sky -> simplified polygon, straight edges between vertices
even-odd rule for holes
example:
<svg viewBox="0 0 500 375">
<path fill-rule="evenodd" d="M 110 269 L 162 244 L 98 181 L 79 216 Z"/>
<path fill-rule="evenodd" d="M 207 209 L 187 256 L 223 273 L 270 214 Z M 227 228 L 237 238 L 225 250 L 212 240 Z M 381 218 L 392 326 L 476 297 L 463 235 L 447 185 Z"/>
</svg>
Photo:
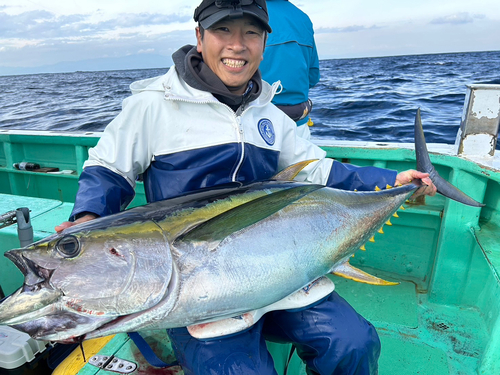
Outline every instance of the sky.
<svg viewBox="0 0 500 375">
<path fill-rule="evenodd" d="M 129 68 L 165 67 L 172 65 L 171 54 L 181 46 L 195 43 L 193 13 L 200 0 L 123 0 L 119 1 L 97 0 L 0 0 L 0 74 L 20 74 L 32 72 L 87 70 L 103 70 Z M 438 53 L 500 50 L 500 0 L 378 0 L 292 0 L 292 2 L 309 15 L 314 25 L 316 42 L 320 59 L 349 58 Z"/>
</svg>

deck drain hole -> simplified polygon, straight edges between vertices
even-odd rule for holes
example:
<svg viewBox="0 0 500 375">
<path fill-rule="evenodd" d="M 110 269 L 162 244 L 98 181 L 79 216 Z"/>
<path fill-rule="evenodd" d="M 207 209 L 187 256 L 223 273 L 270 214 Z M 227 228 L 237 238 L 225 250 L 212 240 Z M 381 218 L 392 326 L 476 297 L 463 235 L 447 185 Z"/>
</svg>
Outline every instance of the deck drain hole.
<svg viewBox="0 0 500 375">
<path fill-rule="evenodd" d="M 450 327 L 444 323 L 440 323 L 435 325 L 436 327 L 437 328 L 442 330 L 446 330 Z"/>
</svg>

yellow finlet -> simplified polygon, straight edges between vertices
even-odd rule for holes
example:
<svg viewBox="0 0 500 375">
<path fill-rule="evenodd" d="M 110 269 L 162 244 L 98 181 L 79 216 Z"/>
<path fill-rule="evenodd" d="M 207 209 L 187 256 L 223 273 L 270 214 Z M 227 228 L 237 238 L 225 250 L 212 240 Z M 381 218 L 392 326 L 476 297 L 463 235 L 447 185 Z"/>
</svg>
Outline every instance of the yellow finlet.
<svg viewBox="0 0 500 375">
<path fill-rule="evenodd" d="M 373 235 L 369 240 L 369 242 L 373 242 L 374 244 L 375 240 Z"/>
<path fill-rule="evenodd" d="M 366 251 L 365 245 L 362 245 L 360 248 L 360 250 L 365 251 Z"/>
<path fill-rule="evenodd" d="M 386 189 L 390 189 L 394 187 L 388 184 L 386 185 Z"/>
<path fill-rule="evenodd" d="M 378 233 L 383 234 L 384 234 L 382 226 L 378 231 Z"/>
<path fill-rule="evenodd" d="M 399 218 L 399 216 L 396 211 L 392 216 L 396 218 Z"/>
<path fill-rule="evenodd" d="M 405 208 L 402 204 L 400 207 L 401 210 L 405 210 Z"/>
<path fill-rule="evenodd" d="M 347 262 L 346 262 L 336 267 L 332 272 L 332 274 L 352 280 L 363 283 L 374 285 L 386 286 L 391 285 L 398 285 L 398 282 L 390 282 L 369 274 L 359 269 L 354 267 Z"/>
<path fill-rule="evenodd" d="M 390 219 L 386 221 L 388 222 L 384 223 L 389 226 L 390 226 L 394 225 L 390 222 Z"/>
<path fill-rule="evenodd" d="M 375 186 L 375 191 L 381 191 L 381 189 L 377 186 Z"/>
</svg>

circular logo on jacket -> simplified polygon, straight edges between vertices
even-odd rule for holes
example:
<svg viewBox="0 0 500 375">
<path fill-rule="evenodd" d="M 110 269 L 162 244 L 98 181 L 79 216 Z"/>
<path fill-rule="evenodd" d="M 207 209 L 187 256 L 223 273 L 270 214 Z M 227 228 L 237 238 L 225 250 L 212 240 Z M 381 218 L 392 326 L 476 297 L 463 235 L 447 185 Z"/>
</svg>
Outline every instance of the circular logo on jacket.
<svg viewBox="0 0 500 375">
<path fill-rule="evenodd" d="M 261 135 L 265 142 L 269 145 L 274 145 L 275 141 L 275 133 L 274 128 L 272 122 L 268 119 L 261 119 L 258 123 L 258 127 L 260 135 Z"/>
</svg>

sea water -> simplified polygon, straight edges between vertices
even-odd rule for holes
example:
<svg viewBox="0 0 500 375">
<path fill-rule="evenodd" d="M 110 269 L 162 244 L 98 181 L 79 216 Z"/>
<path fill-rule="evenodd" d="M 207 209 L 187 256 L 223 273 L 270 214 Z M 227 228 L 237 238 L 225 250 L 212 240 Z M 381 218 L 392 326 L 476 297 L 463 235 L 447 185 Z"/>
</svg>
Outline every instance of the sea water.
<svg viewBox="0 0 500 375">
<path fill-rule="evenodd" d="M 331 139 L 391 142 L 413 142 L 413 122 L 417 108 L 421 109 L 427 142 L 454 143 L 461 117 L 467 85 L 483 83 L 500 84 L 500 51 L 421 55 L 369 58 L 320 60 L 321 80 L 309 93 L 314 105 L 311 115 L 314 125 L 311 129 L 313 139 L 327 140 Z M 164 74 L 168 69 L 155 69 L 22 75 L 0 77 L 0 129 L 48 130 L 69 131 L 101 131 L 120 112 L 122 100 L 130 95 L 129 85 L 134 81 Z"/>
</svg>

